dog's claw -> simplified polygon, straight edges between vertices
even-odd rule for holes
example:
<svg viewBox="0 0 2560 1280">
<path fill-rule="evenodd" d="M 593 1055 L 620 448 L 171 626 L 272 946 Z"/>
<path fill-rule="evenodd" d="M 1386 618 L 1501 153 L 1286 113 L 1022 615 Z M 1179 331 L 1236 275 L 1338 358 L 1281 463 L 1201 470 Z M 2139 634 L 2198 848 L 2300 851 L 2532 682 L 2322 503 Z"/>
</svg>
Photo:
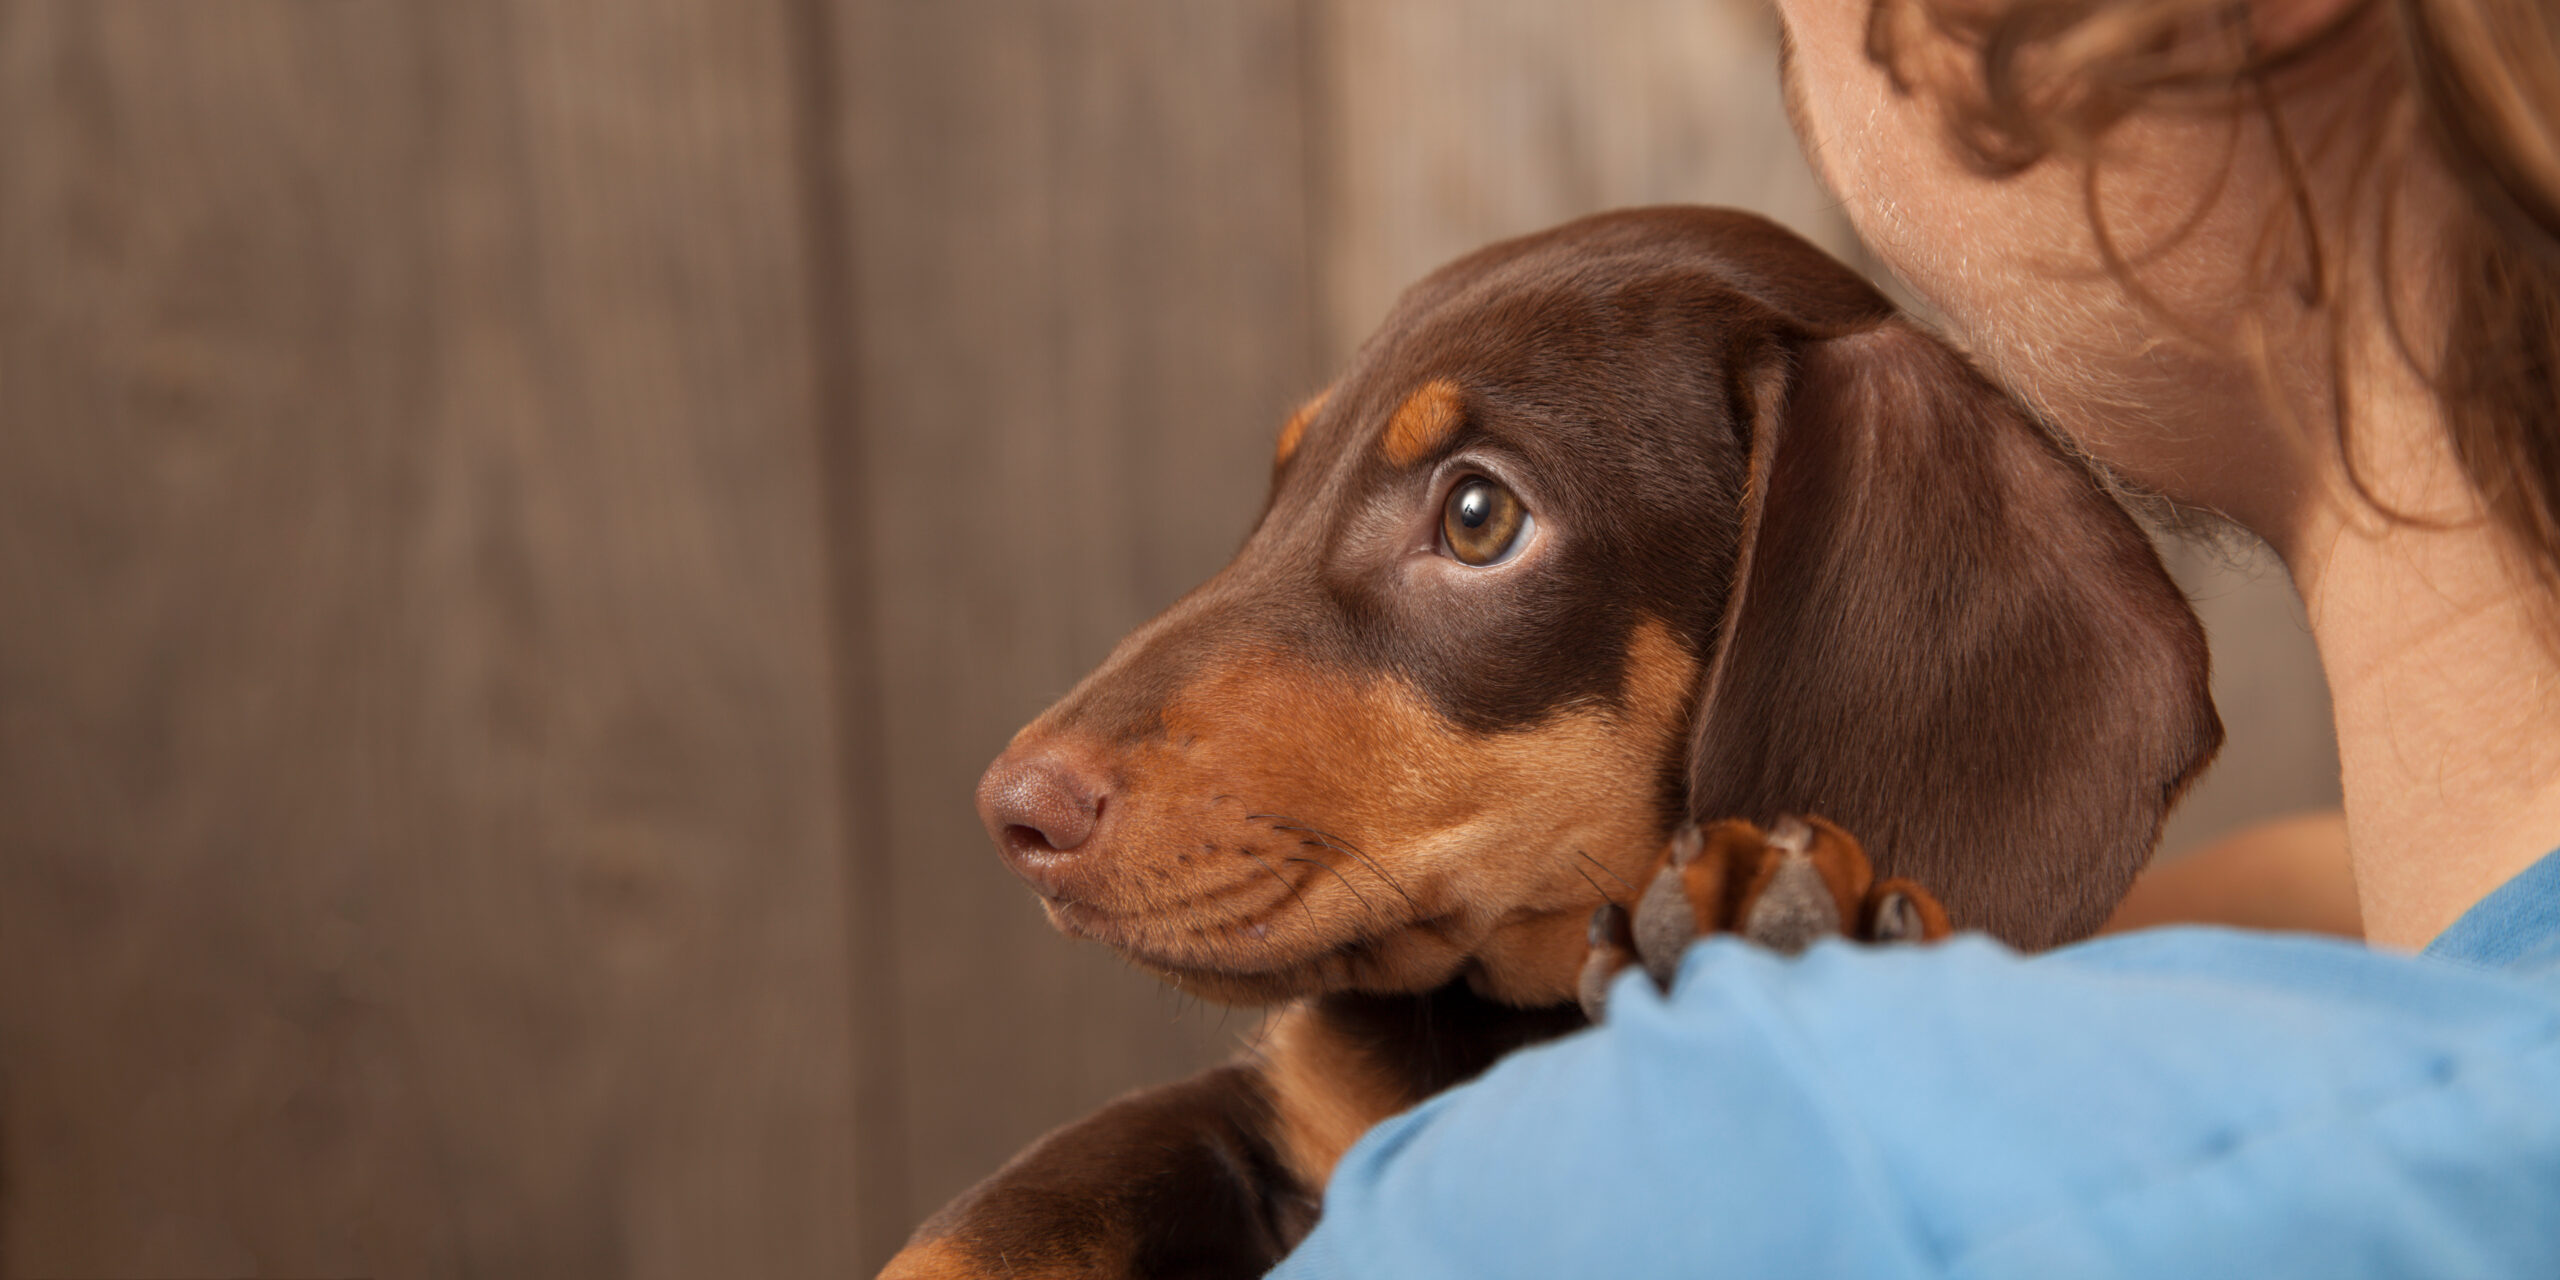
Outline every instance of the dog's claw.
<svg viewBox="0 0 2560 1280">
<path fill-rule="evenodd" d="M 1870 892 L 1865 935 L 1869 940 L 1880 943 L 1907 943 L 1931 941 L 1947 936 L 1953 930 L 1944 909 L 1932 896 L 1912 882 L 1898 878 L 1878 882 Z"/>
<path fill-rule="evenodd" d="M 1753 899 L 1739 929 L 1747 939 L 1782 954 L 1793 955 L 1804 951 L 1820 938 L 1842 933 L 1843 918 L 1840 905 L 1824 876 L 1804 850 L 1805 840 L 1795 841 L 1793 849 L 1780 845 L 1781 837 L 1773 833 L 1767 855 L 1777 860 L 1761 892 Z M 1810 834 L 1800 821 L 1796 830 Z"/>
<path fill-rule="evenodd" d="M 1909 895 L 1898 891 L 1888 891 L 1879 898 L 1871 931 L 1876 942 L 1885 943 L 1919 941 L 1923 936 L 1923 924 L 1918 909 Z"/>
<path fill-rule="evenodd" d="M 1771 824 L 1765 838 L 1765 847 L 1774 853 L 1802 855 L 1810 848 L 1815 834 L 1811 825 L 1802 818 L 1794 815 L 1782 815 Z"/>
<path fill-rule="evenodd" d="M 1668 991 L 1682 953 L 1699 932 L 1697 916 L 1685 887 L 1689 869 L 1667 860 L 1642 893 L 1633 915 L 1631 935 L 1635 951 L 1659 988 Z"/>
<path fill-rule="evenodd" d="M 1605 902 L 1593 910 L 1586 929 L 1588 943 L 1594 950 L 1619 945 L 1630 935 L 1626 909 L 1614 902 Z"/>
<path fill-rule="evenodd" d="M 1661 989 L 1668 990 L 1687 946 L 1704 932 L 1729 931 L 1782 954 L 1797 955 L 1822 937 L 1843 934 L 1864 941 L 1896 943 L 1934 940 L 1951 932 L 1945 912 L 1926 890 L 1906 879 L 1877 880 L 1863 850 L 1847 832 L 1819 819 L 1784 816 L 1765 831 L 1747 822 L 1727 821 L 1704 827 L 1684 825 L 1667 841 L 1631 912 L 1612 902 L 1594 912 L 1589 930 L 1590 951 L 1577 988 L 1584 1009 L 1596 1022 L 1602 1012 L 1610 980 L 1629 963 L 1640 963 Z"/>
<path fill-rule="evenodd" d="M 1637 956 L 1632 933 L 1629 913 L 1620 905 L 1610 901 L 1595 909 L 1588 925 L 1589 950 L 1578 980 L 1578 1000 L 1587 1018 L 1594 1023 L 1602 1021 L 1605 1014 L 1608 988 L 1618 973 L 1636 960 Z"/>
<path fill-rule="evenodd" d="M 1683 823 L 1675 832 L 1668 845 L 1668 857 L 1672 866 L 1685 868 L 1697 861 L 1705 849 L 1705 837 L 1703 829 L 1694 823 Z"/>
</svg>

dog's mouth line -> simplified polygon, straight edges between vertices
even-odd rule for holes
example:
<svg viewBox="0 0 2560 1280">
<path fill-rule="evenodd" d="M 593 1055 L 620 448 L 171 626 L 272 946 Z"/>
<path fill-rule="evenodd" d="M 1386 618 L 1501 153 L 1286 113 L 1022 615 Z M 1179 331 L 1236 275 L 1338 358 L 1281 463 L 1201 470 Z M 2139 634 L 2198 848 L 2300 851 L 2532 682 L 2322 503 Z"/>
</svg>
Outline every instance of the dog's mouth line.
<svg viewBox="0 0 2560 1280">
<path fill-rule="evenodd" d="M 1325 872 L 1336 876 L 1364 914 L 1376 915 L 1371 897 L 1351 886 L 1340 870 L 1317 859 L 1295 856 L 1272 857 L 1247 853 L 1254 869 L 1177 897 L 1158 897 L 1140 884 L 1116 905 L 1106 899 L 1060 898 L 1052 904 L 1071 909 L 1079 918 L 1099 924 L 1126 926 L 1155 921 L 1184 920 L 1205 928 L 1228 929 L 1268 920 L 1293 904 L 1313 915 L 1317 908 L 1305 905 L 1308 894 L 1322 885 Z M 1282 868 L 1291 864 L 1309 864 L 1317 869 L 1290 876 Z M 1323 915 L 1335 915 L 1333 902 L 1325 902 Z"/>
<path fill-rule="evenodd" d="M 1460 925 L 1464 912 L 1379 919 L 1310 911 L 1317 929 L 1354 919 L 1353 930 L 1344 936 L 1292 935 L 1275 927 L 1303 906 L 1295 892 L 1274 896 L 1251 913 L 1217 921 L 1197 921 L 1155 912 L 1095 913 L 1081 920 L 1087 909 L 1073 904 L 1052 904 L 1060 928 L 1111 948 L 1132 963 L 1173 979 L 1269 980 L 1320 971 L 1336 965 L 1354 971 L 1404 937 L 1439 936 Z"/>
<path fill-rule="evenodd" d="M 1142 895 L 1132 903 L 1114 906 L 1089 898 L 1060 898 L 1054 904 L 1073 909 L 1079 917 L 1099 923 L 1119 925 L 1173 918 L 1189 918 L 1208 925 L 1220 927 L 1267 914 L 1274 904 L 1289 902 L 1293 894 L 1304 892 L 1305 884 L 1285 884 L 1283 893 L 1244 907 L 1239 915 L 1229 904 L 1269 888 L 1271 876 L 1254 874 L 1239 877 L 1171 900 Z"/>
<path fill-rule="evenodd" d="M 1133 864 L 1191 863 L 1184 876 L 1170 884 L 1135 869 L 1108 892 L 1049 902 L 1051 922 L 1063 933 L 1107 946 L 1125 961 L 1180 988 L 1223 986 L 1257 1000 L 1328 990 L 1402 990 L 1421 980 L 1444 980 L 1460 970 L 1495 936 L 1537 917 L 1582 916 L 1604 901 L 1632 901 L 1636 890 L 1613 865 L 1584 851 L 1593 834 L 1571 829 L 1530 833 L 1474 832 L 1465 849 L 1447 845 L 1451 830 L 1429 832 L 1435 863 L 1466 866 L 1492 856 L 1533 864 L 1543 859 L 1519 852 L 1526 845 L 1545 846 L 1557 867 L 1516 897 L 1463 875 L 1452 883 L 1421 868 L 1421 882 L 1411 888 L 1380 863 L 1399 861 L 1388 851 L 1372 852 L 1314 822 L 1258 808 L 1238 797 L 1223 796 L 1256 831 L 1289 838 L 1244 842 L 1210 827 L 1141 854 L 1124 852 Z M 1223 855 L 1224 866 L 1199 864 L 1204 854 Z M 1195 888 L 1202 873 L 1218 876 L 1213 885 Z"/>
<path fill-rule="evenodd" d="M 1284 945 L 1294 936 L 1323 942 L 1317 954 L 1369 945 L 1418 928 L 1429 929 L 1454 918 L 1400 916 L 1380 919 L 1370 910 L 1336 910 L 1340 899 L 1307 901 L 1308 883 L 1280 880 L 1281 890 L 1235 912 L 1208 919 L 1196 914 L 1196 906 L 1207 901 L 1227 901 L 1255 888 L 1269 888 L 1272 876 L 1232 886 L 1225 892 L 1179 904 L 1142 906 L 1136 909 L 1113 910 L 1085 902 L 1065 901 L 1050 904 L 1062 928 L 1136 955 L 1164 949 L 1158 943 L 1172 935 L 1206 947 Z M 1285 928 L 1293 913 L 1306 917 L 1303 928 Z M 1348 936 L 1333 936 L 1346 921 L 1352 926 Z"/>
<path fill-rule="evenodd" d="M 1209 888 L 1166 900 L 1144 892 L 1116 903 L 1082 899 L 1052 901 L 1053 921 L 1064 931 L 1112 946 L 1140 963 L 1208 973 L 1263 974 L 1298 968 L 1418 932 L 1443 937 L 1473 921 L 1478 935 L 1533 917 L 1590 909 L 1605 902 L 1631 902 L 1638 890 L 1621 873 L 1566 839 L 1553 856 L 1573 871 L 1575 904 L 1553 901 L 1553 889 L 1507 905 L 1490 903 L 1480 894 L 1461 894 L 1462 904 L 1433 912 L 1371 858 L 1335 842 L 1307 839 L 1296 854 L 1239 850 L 1255 867 Z M 1314 944 L 1295 956 L 1268 964 L 1193 958 L 1233 947 L 1291 947 L 1292 942 Z M 1286 927 L 1286 917 L 1304 915 L 1303 927 Z"/>
<path fill-rule="evenodd" d="M 1287 845 L 1205 842 L 1201 853 L 1183 852 L 1174 856 L 1186 863 L 1205 854 L 1241 858 L 1215 884 L 1166 897 L 1134 870 L 1118 876 L 1119 887 L 1099 894 L 1053 899 L 1054 905 L 1074 907 L 1075 916 L 1100 924 L 1121 925 L 1186 917 L 1211 928 L 1229 928 L 1260 922 L 1293 903 L 1327 919 L 1351 914 L 1395 930 L 1427 915 L 1415 894 L 1372 855 L 1340 836 L 1272 814 L 1248 814 L 1291 839 Z M 1166 850 L 1117 852 L 1113 857 L 1162 868 L 1153 874 L 1161 882 L 1170 869 Z M 1280 891 L 1237 912 L 1228 905 L 1275 884 Z M 1306 907 L 1308 900 L 1321 892 L 1331 898 Z"/>
</svg>

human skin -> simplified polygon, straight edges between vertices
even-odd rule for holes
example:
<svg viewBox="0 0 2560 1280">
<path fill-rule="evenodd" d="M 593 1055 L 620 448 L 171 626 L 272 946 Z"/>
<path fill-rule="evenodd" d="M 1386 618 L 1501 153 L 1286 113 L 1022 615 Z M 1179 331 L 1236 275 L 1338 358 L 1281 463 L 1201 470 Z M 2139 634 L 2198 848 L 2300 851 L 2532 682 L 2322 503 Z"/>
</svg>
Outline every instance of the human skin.
<svg viewBox="0 0 2560 1280">
<path fill-rule="evenodd" d="M 2198 850 L 2162 863 L 2146 873 L 2109 919 L 2102 932 L 2119 932 L 2183 923 L 2210 923 L 2262 930 L 2327 933 L 2356 939 L 2363 936 L 2351 869 L 2347 862 L 2343 814 L 2319 812 L 2288 816 L 2247 827 Z"/>
<path fill-rule="evenodd" d="M 2271 270 L 2255 252 L 2289 200 L 2265 128 L 2257 118 L 2143 113 L 2110 131 L 2099 167 L 2102 217 L 2150 298 L 2134 298 L 2098 250 L 2078 162 L 2057 159 L 2005 179 L 1979 175 L 1962 164 L 1925 96 L 1899 93 L 1863 50 L 1869 0 L 1779 0 L 1788 39 L 1789 106 L 1809 158 L 1871 248 L 1939 313 L 1950 334 L 2089 453 L 2134 485 L 2225 518 L 2273 546 L 2301 591 L 2331 691 L 2341 758 L 2345 846 L 2365 935 L 2373 944 L 2414 950 L 2560 840 L 2560 651 L 2550 601 L 2488 521 L 2452 453 L 2439 409 L 2392 339 L 2368 290 L 2333 304 L 2359 474 L 2398 520 L 2358 496 L 2338 442 L 2328 339 L 2303 301 L 2300 240 L 2287 223 Z M 2423 338 L 2430 278 L 2424 250 L 2452 207 L 2451 185 L 2419 158 L 2394 188 L 2397 258 L 2382 263 L 2341 149 L 2309 160 L 2306 181 L 2332 251 L 2379 264 Z M 2317 137 L 2376 92 L 2369 82 L 2315 63 L 2285 87 L 2277 107 L 2295 139 Z M 2261 30 L 2304 30 L 2328 15 L 2304 4 L 2276 3 L 2260 14 Z M 2316 866 L 2334 846 L 2296 840 L 2285 855 Z"/>
</svg>

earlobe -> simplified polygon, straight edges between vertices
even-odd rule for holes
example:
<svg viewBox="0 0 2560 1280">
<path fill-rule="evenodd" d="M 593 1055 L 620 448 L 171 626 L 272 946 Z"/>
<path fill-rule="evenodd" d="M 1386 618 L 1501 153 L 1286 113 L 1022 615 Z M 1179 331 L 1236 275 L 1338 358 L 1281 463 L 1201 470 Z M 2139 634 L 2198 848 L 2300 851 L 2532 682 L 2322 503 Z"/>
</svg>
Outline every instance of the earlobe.
<svg viewBox="0 0 2560 1280">
<path fill-rule="evenodd" d="M 1752 421 L 1744 535 L 1693 737 L 1690 806 L 1698 820 L 1807 812 L 1833 819 L 1865 842 L 1880 875 L 1913 878 L 1939 895 L 1960 927 L 1986 929 L 2021 947 L 2049 946 L 2094 932 L 2146 859 L 2168 806 L 2219 745 L 2200 628 L 2139 527 L 2077 462 L 1948 347 L 1897 319 L 1844 336 L 1805 340 L 1750 365 L 1737 386 Z"/>
</svg>

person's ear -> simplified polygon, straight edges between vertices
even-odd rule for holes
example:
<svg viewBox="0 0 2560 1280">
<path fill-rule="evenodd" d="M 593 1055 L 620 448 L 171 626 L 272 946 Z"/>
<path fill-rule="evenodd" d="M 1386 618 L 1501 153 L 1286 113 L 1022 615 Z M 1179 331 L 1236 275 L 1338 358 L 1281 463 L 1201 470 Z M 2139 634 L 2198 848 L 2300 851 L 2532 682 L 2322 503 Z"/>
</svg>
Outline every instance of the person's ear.
<svg viewBox="0 0 2560 1280">
<path fill-rule="evenodd" d="M 1898 318 L 1846 336 L 1773 342 L 1740 376 L 1752 428 L 1741 546 L 1719 639 L 1704 678 L 1690 761 L 1689 802 L 1694 820 L 1806 813 L 1834 820 L 1864 842 L 1880 875 L 1911 877 L 1939 896 L 1957 924 L 2035 949 L 2095 932 L 2148 859 L 2166 811 L 2220 745 L 2201 627 L 2140 528 L 2089 472 L 1951 349 Z"/>
</svg>

